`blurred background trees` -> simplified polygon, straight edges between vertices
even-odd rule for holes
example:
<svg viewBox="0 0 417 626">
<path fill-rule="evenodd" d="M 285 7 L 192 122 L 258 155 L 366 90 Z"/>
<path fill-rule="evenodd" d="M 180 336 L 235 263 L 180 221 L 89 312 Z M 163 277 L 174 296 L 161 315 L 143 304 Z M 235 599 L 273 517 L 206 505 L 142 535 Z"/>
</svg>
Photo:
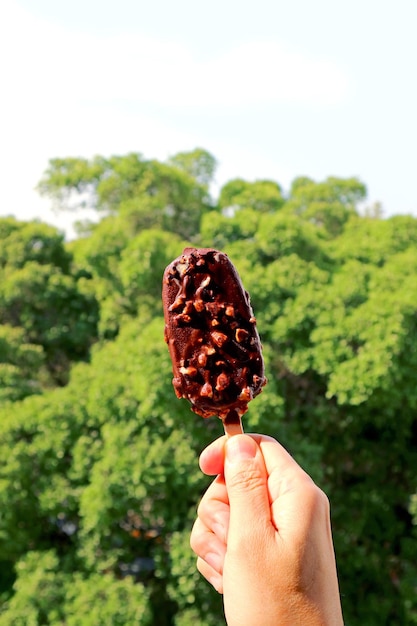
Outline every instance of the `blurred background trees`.
<svg viewBox="0 0 417 626">
<path fill-rule="evenodd" d="M 278 438 L 330 496 L 345 622 L 352 625 L 417 624 L 417 387 L 417 219 L 406 215 L 382 219 L 372 212 L 362 215 L 358 209 L 367 197 L 362 181 L 331 177 L 319 183 L 303 176 L 294 180 L 287 194 L 276 181 L 228 181 L 215 199 L 209 195 L 217 160 L 201 148 L 172 156 L 166 163 L 145 159 L 139 154 L 109 157 L 52 159 L 38 188 L 61 208 L 94 207 L 102 216 L 98 224 L 83 224 L 78 239 L 67 243 L 59 232 L 43 223 L 23 223 L 11 218 L 0 219 L 0 625 L 54 624 L 83 625 L 104 624 L 213 625 L 223 623 L 222 599 L 199 577 L 188 542 L 198 500 L 210 481 L 198 469 L 198 454 L 207 443 L 223 433 L 220 420 L 195 417 L 186 402 L 176 400 L 171 384 L 171 365 L 164 341 L 160 291 L 163 268 L 188 245 L 219 247 L 229 254 L 249 291 L 263 341 L 269 384 L 250 408 L 245 420 L 246 430 L 264 432 Z"/>
</svg>

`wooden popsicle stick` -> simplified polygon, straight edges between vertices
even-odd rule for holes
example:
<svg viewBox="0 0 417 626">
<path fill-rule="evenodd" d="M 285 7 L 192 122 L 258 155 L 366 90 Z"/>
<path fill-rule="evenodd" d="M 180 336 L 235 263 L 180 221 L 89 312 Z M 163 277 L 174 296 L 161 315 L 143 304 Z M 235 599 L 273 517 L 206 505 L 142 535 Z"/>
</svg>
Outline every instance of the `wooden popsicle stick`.
<svg viewBox="0 0 417 626">
<path fill-rule="evenodd" d="M 224 430 L 227 437 L 231 437 L 231 436 L 244 433 L 241 418 L 235 410 L 232 410 L 223 421 Z"/>
</svg>

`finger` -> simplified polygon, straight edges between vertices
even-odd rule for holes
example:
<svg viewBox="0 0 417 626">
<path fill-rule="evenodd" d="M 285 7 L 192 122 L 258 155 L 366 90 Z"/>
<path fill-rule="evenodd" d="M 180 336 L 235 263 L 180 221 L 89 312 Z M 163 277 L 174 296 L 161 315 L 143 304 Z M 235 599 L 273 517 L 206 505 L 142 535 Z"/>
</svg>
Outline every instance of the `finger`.
<svg viewBox="0 0 417 626">
<path fill-rule="evenodd" d="M 203 497 L 198 507 L 198 518 L 215 534 L 226 544 L 226 540 L 229 524 L 230 511 L 229 504 L 229 500 L 227 491 L 223 476 L 218 476 L 209 487 Z"/>
<path fill-rule="evenodd" d="M 273 524 L 281 537 L 292 535 L 293 539 L 297 536 L 303 537 L 306 531 L 311 525 L 314 519 L 319 520 L 326 516 L 327 498 L 315 484 L 311 477 L 304 471 L 287 451 L 277 441 L 262 441 L 260 445 L 268 475 L 268 487 Z"/>
<path fill-rule="evenodd" d="M 200 456 L 200 467 L 203 472 L 208 475 L 214 475 L 223 474 L 224 470 L 224 465 L 225 445 L 227 440 L 227 436 L 222 436 L 216 440 L 203 450 Z M 261 434 L 247 434 L 251 436 L 259 445 L 261 441 L 276 441 L 272 438 Z"/>
<path fill-rule="evenodd" d="M 269 484 L 270 495 L 273 501 L 288 492 L 299 488 L 307 482 L 312 482 L 312 480 L 283 446 L 273 438 L 262 438 L 259 442 L 264 460 L 267 473 L 269 477 Z"/>
<path fill-rule="evenodd" d="M 226 437 L 224 435 L 211 443 L 208 447 L 203 450 L 200 456 L 200 467 L 203 472 L 208 475 L 215 475 L 223 473 L 224 461 L 224 445 L 226 441 Z"/>
<path fill-rule="evenodd" d="M 268 475 L 270 475 L 275 472 L 281 476 L 289 476 L 294 477 L 294 480 L 302 480 L 306 478 L 309 478 L 308 475 L 285 448 L 276 440 L 270 437 L 263 437 L 258 441 L 265 461 L 265 464 Z"/>
<path fill-rule="evenodd" d="M 215 589 L 218 593 L 223 594 L 223 578 L 221 574 L 220 574 L 201 558 L 197 558 L 197 569 L 204 577 Z"/>
<path fill-rule="evenodd" d="M 190 544 L 192 549 L 196 555 L 204 560 L 219 573 L 223 573 L 223 566 L 226 549 L 226 545 L 223 540 L 214 533 L 198 518 L 194 524 L 190 538 Z"/>
<path fill-rule="evenodd" d="M 258 536 L 259 540 L 264 539 L 264 533 L 272 530 L 271 516 L 267 480 L 267 472 L 260 447 L 254 437 L 243 435 L 236 435 L 227 440 L 226 445 L 225 474 L 225 481 L 228 491 L 230 507 L 229 537 L 239 542 L 245 537 L 252 536 Z"/>
<path fill-rule="evenodd" d="M 223 593 L 223 579 L 222 577 L 226 547 L 222 541 L 205 527 L 201 520 L 197 519 L 193 529 L 190 542 L 192 548 L 197 555 L 197 567 L 200 572 L 207 580 L 219 593 Z"/>
</svg>

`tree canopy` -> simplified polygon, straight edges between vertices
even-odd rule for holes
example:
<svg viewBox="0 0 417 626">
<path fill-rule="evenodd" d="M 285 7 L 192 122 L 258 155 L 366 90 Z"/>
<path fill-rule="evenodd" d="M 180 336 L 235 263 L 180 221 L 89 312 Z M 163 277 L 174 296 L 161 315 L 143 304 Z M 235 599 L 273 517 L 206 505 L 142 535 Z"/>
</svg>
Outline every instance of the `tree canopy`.
<svg viewBox="0 0 417 626">
<path fill-rule="evenodd" d="M 269 383 L 244 416 L 246 430 L 267 433 L 282 442 L 329 496 L 344 613 L 347 625 L 417 624 L 417 387 L 417 219 L 411 216 L 371 217 L 361 212 L 367 189 L 359 179 L 330 177 L 322 182 L 299 176 L 286 194 L 277 181 L 227 181 L 215 199 L 209 194 L 217 160 L 201 148 L 175 155 L 164 163 L 135 154 L 90 159 L 70 158 L 52 159 L 38 187 L 64 210 L 83 206 L 94 207 L 102 218 L 70 243 L 55 229 L 42 223 L 0 218 L 0 625 L 90 625 L 94 624 L 212 626 L 224 623 L 221 599 L 198 574 L 188 540 L 198 501 L 209 482 L 197 465 L 202 448 L 222 433 L 221 420 L 196 417 L 185 401 L 176 399 L 171 383 L 171 364 L 164 340 L 160 289 L 164 267 L 188 245 L 213 246 L 225 250 L 237 267 L 251 298 L 263 344 Z"/>
</svg>

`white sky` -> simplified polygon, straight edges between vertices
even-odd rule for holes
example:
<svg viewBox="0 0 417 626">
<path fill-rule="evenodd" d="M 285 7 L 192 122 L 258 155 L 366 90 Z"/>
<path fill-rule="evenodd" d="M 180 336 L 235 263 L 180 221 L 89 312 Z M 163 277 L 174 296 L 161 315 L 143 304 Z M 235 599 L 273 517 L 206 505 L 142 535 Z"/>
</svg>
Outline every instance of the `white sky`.
<svg viewBox="0 0 417 626">
<path fill-rule="evenodd" d="M 65 228 L 76 216 L 51 213 L 48 202 L 33 190 L 52 157 L 123 154 L 137 150 L 147 158 L 163 159 L 177 152 L 203 146 L 219 160 L 217 185 L 237 176 L 251 180 L 270 177 L 287 188 L 294 177 L 306 174 L 318 180 L 330 176 L 358 176 L 368 186 L 369 202 L 381 201 L 385 214 L 417 213 L 417 68 L 417 0 L 314 0 L 212 0 L 208 3 L 187 0 L 0 0 L 0 215 L 13 214 L 22 220 L 37 217 Z"/>
</svg>

